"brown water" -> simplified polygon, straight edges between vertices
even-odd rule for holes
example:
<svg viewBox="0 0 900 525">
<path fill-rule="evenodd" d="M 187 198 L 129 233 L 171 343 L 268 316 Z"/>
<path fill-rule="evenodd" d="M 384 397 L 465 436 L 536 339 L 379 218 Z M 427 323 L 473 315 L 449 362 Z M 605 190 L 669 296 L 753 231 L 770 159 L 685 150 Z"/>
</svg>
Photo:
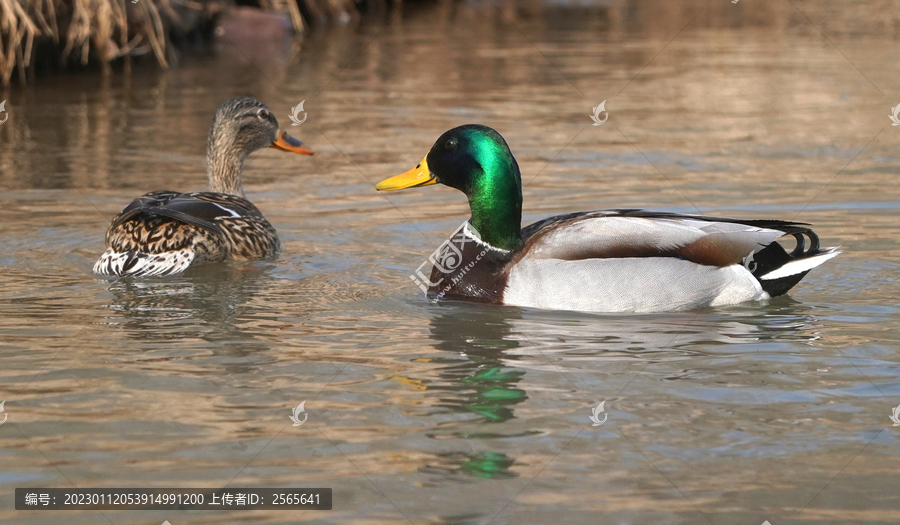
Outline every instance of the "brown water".
<svg viewBox="0 0 900 525">
<path fill-rule="evenodd" d="M 0 522 L 20 524 L 422 523 L 521 524 L 892 524 L 900 522 L 900 431 L 888 417 L 900 401 L 900 206 L 899 131 L 887 116 L 900 101 L 900 10 L 890 1 L 865 4 L 719 0 L 704 3 L 644 2 L 453 3 L 417 4 L 275 46 L 223 41 L 215 56 L 188 55 L 170 72 L 142 69 L 105 79 L 91 75 L 47 79 L 5 95 L 9 120 L 0 126 L 0 388 L 8 419 L 0 428 Z M 441 185 L 388 195 L 376 193 L 373 183 L 414 166 L 442 131 L 470 121 L 491 125 L 505 135 L 523 170 L 526 223 L 552 214 L 585 209 L 632 207 L 811 222 L 826 245 L 843 245 L 844 254 L 812 272 L 789 296 L 768 303 L 661 315 L 592 315 L 428 302 L 407 276 L 468 216 L 464 196 Z M 164 280 L 109 282 L 90 275 L 110 218 L 135 196 L 153 189 L 199 190 L 205 186 L 205 134 L 216 104 L 235 94 L 251 94 L 271 104 L 283 126 L 316 148 L 312 158 L 266 150 L 253 156 L 244 173 L 248 194 L 280 231 L 285 251 L 277 262 L 212 266 Z M 14 487 L 227 487 L 333 487 L 333 511 L 14 511 Z M 289 110 L 303 99 L 309 120 L 290 128 Z M 610 120 L 595 128 L 588 115 L 604 99 Z M 304 400 L 309 421 L 293 428 L 290 410 Z M 608 421 L 591 427 L 591 409 L 604 400 Z"/>
</svg>

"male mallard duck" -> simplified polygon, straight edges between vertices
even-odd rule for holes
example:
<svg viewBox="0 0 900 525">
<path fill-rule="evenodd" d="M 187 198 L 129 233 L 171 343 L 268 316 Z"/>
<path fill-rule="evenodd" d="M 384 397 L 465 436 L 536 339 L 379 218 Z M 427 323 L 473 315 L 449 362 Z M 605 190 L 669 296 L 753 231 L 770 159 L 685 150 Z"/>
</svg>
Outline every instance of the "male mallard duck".
<svg viewBox="0 0 900 525">
<path fill-rule="evenodd" d="M 834 248 L 820 248 L 817 235 L 802 223 L 773 220 L 746 220 L 623 209 L 571 213 L 546 219 L 521 229 L 522 190 L 519 168 L 505 140 L 493 129 L 479 125 L 464 125 L 443 134 L 416 168 L 377 184 L 376 189 L 389 191 L 441 183 L 464 192 L 469 200 L 471 218 L 444 249 L 432 271 L 428 291 L 429 297 L 462 299 L 490 303 L 552 309 L 611 312 L 680 310 L 760 300 L 784 294 L 805 276 L 808 271 L 840 253 Z M 789 254 L 776 240 L 784 236 L 796 237 L 797 247 Z"/>
<path fill-rule="evenodd" d="M 263 103 L 252 98 L 238 97 L 226 101 L 219 106 L 212 123 L 207 144 L 209 192 L 182 193 L 163 190 L 151 192 L 135 200 L 114 218 L 106 234 L 107 249 L 92 268 L 95 273 L 103 275 L 162 276 L 180 273 L 192 265 L 236 258 L 261 259 L 274 257 L 280 250 L 280 243 L 275 230 L 254 205 L 244 197 L 241 180 L 242 165 L 247 156 L 254 151 L 268 147 L 301 154 L 313 155 L 312 150 L 280 129 L 271 110 Z"/>
</svg>

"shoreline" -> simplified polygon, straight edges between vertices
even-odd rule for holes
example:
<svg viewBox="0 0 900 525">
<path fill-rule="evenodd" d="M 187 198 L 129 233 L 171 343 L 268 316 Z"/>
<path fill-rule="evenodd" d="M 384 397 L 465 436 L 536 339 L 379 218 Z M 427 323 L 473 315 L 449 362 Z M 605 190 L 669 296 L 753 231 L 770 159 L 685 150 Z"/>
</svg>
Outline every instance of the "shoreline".
<svg viewBox="0 0 900 525">
<path fill-rule="evenodd" d="M 16 9 L 1 14 L 6 21 L 0 30 L 0 87 L 7 88 L 14 82 L 23 86 L 36 81 L 44 74 L 68 70 L 98 70 L 106 74 L 118 69 L 129 69 L 134 61 L 152 60 L 163 70 L 179 60 L 180 49 L 200 42 L 211 44 L 224 35 L 223 24 L 227 24 L 236 38 L 267 39 L 301 36 L 312 27 L 335 22 L 344 23 L 373 9 L 387 6 L 393 0 L 260 0 L 256 6 L 239 6 L 220 0 L 49 0 L 42 2 L 34 0 L 12 0 Z"/>
</svg>

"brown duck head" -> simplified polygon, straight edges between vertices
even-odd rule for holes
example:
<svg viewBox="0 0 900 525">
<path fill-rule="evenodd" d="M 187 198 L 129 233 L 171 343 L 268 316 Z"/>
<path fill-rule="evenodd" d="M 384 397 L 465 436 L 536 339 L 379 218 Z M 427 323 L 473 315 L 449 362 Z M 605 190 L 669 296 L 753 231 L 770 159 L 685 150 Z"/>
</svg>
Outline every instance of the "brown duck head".
<svg viewBox="0 0 900 525">
<path fill-rule="evenodd" d="M 207 148 L 209 191 L 243 196 L 241 173 L 244 160 L 252 152 L 268 147 L 299 154 L 312 155 L 313 151 L 301 142 L 280 129 L 277 120 L 269 107 L 260 101 L 247 97 L 236 97 L 226 101 L 219 106 L 215 114 L 208 137 Z"/>
</svg>

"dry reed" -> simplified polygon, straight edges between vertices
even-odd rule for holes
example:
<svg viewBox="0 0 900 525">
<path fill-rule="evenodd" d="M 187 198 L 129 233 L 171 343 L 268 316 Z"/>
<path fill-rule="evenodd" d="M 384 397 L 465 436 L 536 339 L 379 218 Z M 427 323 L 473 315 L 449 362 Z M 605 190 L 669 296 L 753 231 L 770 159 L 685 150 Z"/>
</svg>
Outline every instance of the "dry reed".
<svg viewBox="0 0 900 525">
<path fill-rule="evenodd" d="M 24 84 L 26 73 L 34 59 L 36 44 L 50 42 L 58 54 L 61 63 L 76 61 L 86 65 L 93 56 L 106 70 L 115 59 L 152 53 L 159 64 L 164 68 L 168 66 L 169 28 L 179 25 L 184 14 L 193 10 L 192 20 L 209 19 L 219 8 L 210 8 L 209 0 L 55 0 L 0 0 L 0 85 L 8 86 L 14 72 L 18 72 L 18 79 Z M 259 0 L 262 8 L 288 14 L 295 31 L 303 32 L 304 22 L 296 0 Z M 334 16 L 336 8 L 347 12 L 354 5 L 347 0 L 301 0 L 313 15 Z"/>
</svg>

